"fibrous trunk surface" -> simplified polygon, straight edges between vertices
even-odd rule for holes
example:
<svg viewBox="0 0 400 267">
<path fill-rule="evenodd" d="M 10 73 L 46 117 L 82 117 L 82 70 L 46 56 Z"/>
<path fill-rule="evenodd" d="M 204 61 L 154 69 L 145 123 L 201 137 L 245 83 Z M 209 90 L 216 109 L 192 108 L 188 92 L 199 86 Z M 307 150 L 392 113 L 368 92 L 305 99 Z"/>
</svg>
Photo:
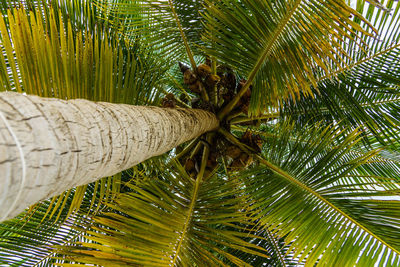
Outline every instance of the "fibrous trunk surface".
<svg viewBox="0 0 400 267">
<path fill-rule="evenodd" d="M 218 127 L 218 121 L 213 113 L 196 109 L 179 109 L 137 106 L 96 102 L 79 99 L 69 101 L 25 95 L 11 92 L 1 92 L 0 100 L 0 221 L 12 218 L 37 201 L 57 195 L 70 188 L 92 182 L 100 178 L 113 175 L 151 157 L 162 154 L 182 143 Z"/>
</svg>

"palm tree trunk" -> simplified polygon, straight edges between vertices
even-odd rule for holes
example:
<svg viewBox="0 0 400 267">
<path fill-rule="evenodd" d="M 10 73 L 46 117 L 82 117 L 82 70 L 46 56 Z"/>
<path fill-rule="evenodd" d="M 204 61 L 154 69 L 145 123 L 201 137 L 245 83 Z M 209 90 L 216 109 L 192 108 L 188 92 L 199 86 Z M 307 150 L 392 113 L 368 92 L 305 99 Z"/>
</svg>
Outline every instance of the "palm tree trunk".
<svg viewBox="0 0 400 267">
<path fill-rule="evenodd" d="M 137 106 L 90 101 L 79 99 L 69 101 L 31 96 L 10 92 L 2 92 L 0 98 L 0 221 L 12 218 L 37 201 L 57 195 L 70 188 L 95 181 L 100 178 L 113 175 L 147 159 L 165 152 L 182 143 L 218 127 L 218 121 L 214 114 L 202 110 L 190 109 L 179 109 Z"/>
</svg>

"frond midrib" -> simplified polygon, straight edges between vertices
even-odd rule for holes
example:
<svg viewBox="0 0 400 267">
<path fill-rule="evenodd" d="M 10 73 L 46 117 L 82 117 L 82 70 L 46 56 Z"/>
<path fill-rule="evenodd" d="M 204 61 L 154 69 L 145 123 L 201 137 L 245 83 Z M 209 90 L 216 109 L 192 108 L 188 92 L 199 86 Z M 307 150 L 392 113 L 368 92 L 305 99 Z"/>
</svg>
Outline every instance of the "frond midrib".
<svg viewBox="0 0 400 267">
<path fill-rule="evenodd" d="M 383 162 L 389 163 L 390 162 L 396 164 L 400 164 L 400 160 L 399 160 L 392 158 L 387 158 L 381 155 L 381 154 L 377 154 L 370 158 L 372 160 L 379 160 Z M 277 135 L 272 133 L 264 132 L 257 130 L 253 130 L 254 133 L 267 138 L 277 138 Z M 361 150 L 356 148 L 355 149 L 351 148 L 350 152 L 355 154 L 361 157 L 365 157 L 367 152 Z M 232 128 L 239 131 L 245 131 L 247 130 L 236 126 L 233 126 Z M 298 139 L 290 136 L 288 140 L 294 142 L 298 142 Z M 326 148 L 335 148 L 335 146 L 329 146 Z M 304 144 L 306 143 L 302 142 L 300 143 Z"/>
<path fill-rule="evenodd" d="M 185 49 L 189 58 L 193 70 L 195 70 L 197 68 L 196 63 L 194 59 L 194 57 L 189 45 L 187 38 L 184 32 L 181 24 L 177 14 L 175 10 L 173 2 L 170 0 L 168 0 L 169 5 L 172 13 L 177 25 L 181 36 L 184 43 Z"/>
<path fill-rule="evenodd" d="M 78 232 L 70 238 L 66 240 L 64 240 L 56 246 L 64 246 L 73 242 L 73 240 L 78 238 L 79 237 L 83 236 L 84 232 L 85 231 L 80 231 L 82 232 Z M 35 267 L 40 266 L 40 264 L 41 264 L 47 260 L 54 257 L 56 255 L 57 251 L 56 251 L 52 250 L 54 251 L 49 251 L 49 253 L 34 265 L 32 266 Z"/>
<path fill-rule="evenodd" d="M 295 12 L 300 5 L 303 0 L 298 0 L 294 3 L 293 7 L 280 22 L 274 32 L 270 40 L 266 43 L 265 47 L 253 68 L 248 75 L 246 83 L 230 102 L 221 111 L 218 115 L 218 119 L 222 119 L 233 109 L 240 99 L 249 88 L 253 82 L 258 72 L 262 66 L 265 60 L 269 55 L 274 45 L 279 38 L 293 16 Z"/>
<path fill-rule="evenodd" d="M 273 237 L 271 232 L 267 229 L 266 230 L 267 235 L 276 251 L 276 253 L 280 262 L 282 266 L 282 267 L 286 267 L 286 264 L 284 260 L 283 261 L 283 256 L 280 250 L 279 249 L 279 248 L 275 241 L 274 237 Z"/>
<path fill-rule="evenodd" d="M 192 218 L 195 205 L 198 196 L 199 190 L 200 185 L 202 180 L 201 177 L 199 180 L 199 177 L 196 181 L 192 197 L 189 208 L 187 212 L 187 214 L 185 222 L 181 233 L 180 238 L 175 250 L 174 249 L 175 253 L 171 266 L 175 266 L 176 262 L 184 240 L 186 236 L 188 228 Z"/>
<path fill-rule="evenodd" d="M 400 97 L 396 97 L 388 100 L 376 101 L 372 101 L 369 103 L 359 103 L 359 106 L 365 108 L 370 108 L 375 106 L 378 105 L 390 104 L 397 103 L 400 101 Z M 351 110 L 346 107 L 347 106 L 342 105 L 340 106 L 339 106 L 336 108 L 344 111 L 346 111 Z M 305 110 L 301 112 L 297 112 L 290 115 L 303 115 L 307 113 L 307 111 Z M 320 112 L 329 112 L 330 110 L 328 108 L 324 107 L 320 109 Z"/>
<path fill-rule="evenodd" d="M 264 120 L 277 118 L 281 116 L 281 112 L 277 111 L 272 113 L 267 113 L 258 117 L 243 117 L 233 118 L 231 121 L 232 124 L 236 124 L 249 121 Z M 400 96 L 396 96 L 396 97 L 390 99 L 384 100 L 371 101 L 368 103 L 359 103 L 360 107 L 366 108 L 370 108 L 375 106 L 378 105 L 393 104 L 398 103 L 400 102 Z M 307 113 L 307 110 L 302 110 L 304 111 L 300 111 L 290 114 L 293 115 L 303 115 Z M 346 108 L 346 106 L 342 105 L 337 107 L 339 108 L 338 109 L 345 111 L 351 109 Z M 322 112 L 329 112 L 329 109 L 325 107 L 321 107 L 323 108 L 319 109 Z"/>
<path fill-rule="evenodd" d="M 341 74 L 343 74 L 352 69 L 362 64 L 372 60 L 395 49 L 400 47 L 400 43 L 393 46 L 388 47 L 388 48 L 381 51 L 363 59 L 355 62 L 352 64 L 348 65 L 333 72 L 324 76 L 320 77 L 316 82 L 319 83 L 325 80 L 330 79 L 337 76 Z"/>
</svg>

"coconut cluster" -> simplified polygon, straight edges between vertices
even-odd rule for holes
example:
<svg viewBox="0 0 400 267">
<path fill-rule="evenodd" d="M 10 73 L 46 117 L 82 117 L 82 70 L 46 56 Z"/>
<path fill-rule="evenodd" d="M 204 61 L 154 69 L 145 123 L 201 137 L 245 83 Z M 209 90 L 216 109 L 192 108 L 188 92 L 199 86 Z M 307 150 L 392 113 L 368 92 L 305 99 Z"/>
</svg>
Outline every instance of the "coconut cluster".
<svg viewBox="0 0 400 267">
<path fill-rule="evenodd" d="M 246 84 L 246 79 L 238 79 L 233 70 L 225 66 L 217 66 L 216 72 L 213 74 L 210 61 L 206 59 L 206 62 L 197 66 L 195 71 L 185 64 L 179 62 L 179 67 L 183 77 L 183 82 L 189 92 L 196 96 L 189 102 L 187 98 L 183 93 L 178 99 L 193 108 L 206 110 L 210 112 L 216 113 L 227 105 Z M 208 176 L 215 172 L 217 168 L 222 161 L 226 164 L 228 171 L 237 171 L 248 166 L 254 162 L 252 156 L 242 150 L 237 146 L 231 143 L 221 135 L 217 133 L 214 137 L 211 144 L 204 139 L 199 141 L 209 148 L 209 154 L 206 165 L 204 177 Z M 201 149 L 195 150 L 187 154 L 179 160 L 189 175 L 195 178 L 200 170 L 202 156 Z M 257 135 L 248 130 L 239 139 L 241 143 L 247 145 L 254 152 L 260 152 L 262 144 L 260 136 Z M 230 118 L 230 114 L 242 113 L 247 116 L 249 107 L 252 87 L 250 85 L 231 112 L 226 117 Z M 168 108 L 174 108 L 176 105 L 176 100 L 173 94 L 167 94 L 162 101 L 162 106 Z M 230 129 L 229 121 L 225 121 L 220 124 L 229 131 Z M 178 146 L 177 151 L 178 155 L 182 148 Z"/>
</svg>

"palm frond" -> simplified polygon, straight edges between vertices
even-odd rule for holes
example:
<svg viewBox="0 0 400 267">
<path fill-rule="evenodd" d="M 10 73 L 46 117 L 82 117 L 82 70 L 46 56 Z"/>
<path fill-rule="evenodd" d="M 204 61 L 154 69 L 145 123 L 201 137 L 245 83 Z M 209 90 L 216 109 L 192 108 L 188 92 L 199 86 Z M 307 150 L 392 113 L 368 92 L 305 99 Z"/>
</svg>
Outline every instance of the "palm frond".
<svg viewBox="0 0 400 267">
<path fill-rule="evenodd" d="M 198 45 L 201 44 L 201 34 L 203 27 L 201 13 L 204 9 L 204 1 L 181 0 L 177 1 L 166 0 L 156 1 L 122 1 L 118 2 L 107 0 L 95 0 L 96 6 L 101 9 L 103 13 L 109 14 L 107 21 L 117 29 L 133 44 L 139 42 L 152 48 L 162 58 L 170 59 L 174 62 L 179 61 L 186 61 L 188 55 L 193 68 L 194 61 L 193 58 L 193 52 L 199 53 Z"/>
<path fill-rule="evenodd" d="M 42 205 L 36 208 L 35 213 L 27 214 L 23 214 L 9 221 L 0 224 L 0 265 L 9 266 L 48 266 L 54 251 L 54 245 L 67 244 L 80 238 L 81 232 L 72 228 L 77 224 L 82 225 L 91 223 L 80 217 L 71 216 L 65 221 L 57 220 L 53 217 L 44 221 L 42 219 L 45 215 L 47 208 L 47 203 L 42 203 Z M 67 210 L 60 216 L 65 219 Z M 28 221 L 26 217 L 30 217 Z M 69 200 L 73 199 L 70 196 Z"/>
<path fill-rule="evenodd" d="M 390 145 L 382 146 L 381 142 L 373 136 L 363 136 L 363 132 L 359 132 L 363 142 L 358 142 L 349 148 L 349 152 L 358 157 L 366 157 L 370 156 L 369 164 L 363 166 L 366 167 L 371 168 L 382 177 L 393 177 L 398 180 L 398 174 L 400 171 L 400 165 L 399 143 L 393 143 Z M 268 140 L 277 138 L 277 132 L 275 124 L 261 124 L 259 128 L 250 127 L 252 132 L 260 136 L 264 140 Z M 296 123 L 293 121 L 293 129 L 291 129 L 292 135 L 286 140 L 291 145 L 298 143 L 297 134 L 302 132 L 304 128 L 310 126 L 304 126 L 299 129 L 296 129 Z M 335 137 L 335 139 L 330 140 L 331 144 L 325 148 L 328 149 L 332 149 L 342 143 L 345 135 L 343 133 L 350 133 L 352 132 L 346 129 L 342 129 L 341 134 Z M 239 125 L 232 128 L 240 135 L 249 130 L 249 126 L 245 127 Z M 313 125 L 319 125 L 319 127 L 326 124 L 322 122 L 314 122 Z M 370 155 L 371 149 L 375 149 L 376 154 Z M 290 123 L 290 118 L 287 118 L 286 124 Z M 392 189 L 390 182 L 387 189 Z M 344 128 L 339 123 L 337 127 Z M 368 141 L 364 142 L 366 138 Z M 307 144 L 304 141 L 303 144 Z"/>
<path fill-rule="evenodd" d="M 365 140 L 368 144 L 368 136 L 372 135 L 384 145 L 388 145 L 399 140 L 398 129 L 400 122 L 398 115 L 400 106 L 399 97 L 400 90 L 399 86 L 400 78 L 400 65 L 397 59 L 400 55 L 400 50 L 397 48 L 386 52 L 377 56 L 373 59 L 369 61 L 365 61 L 343 75 L 339 75 L 336 80 L 325 80 L 320 82 L 316 90 L 319 92 L 314 98 L 310 97 L 302 96 L 300 100 L 296 100 L 288 99 L 283 106 L 281 113 L 286 119 L 291 119 L 295 120 L 299 127 L 320 121 L 330 124 L 336 121 L 340 121 L 344 128 L 351 129 L 361 128 L 365 130 Z"/>
<path fill-rule="evenodd" d="M 398 2 L 387 1 L 383 3 L 390 12 L 358 0 L 357 11 L 365 15 L 378 30 L 381 34 L 378 39 L 364 36 L 365 50 L 357 49 L 355 42 L 342 43 L 343 47 L 352 58 L 347 60 L 345 65 L 341 66 L 328 75 L 322 76 L 318 81 L 318 85 L 314 90 L 321 93 L 315 93 L 315 99 L 304 95 L 298 100 L 289 99 L 283 106 L 285 115 L 290 114 L 301 125 L 321 120 L 331 123 L 335 121 L 342 121 L 347 129 L 364 128 L 368 134 L 372 134 L 383 144 L 387 145 L 398 140 L 397 130 L 399 125 L 398 117 L 399 71 L 398 57 L 400 56 L 399 32 L 400 18 Z M 363 23 L 358 18 L 354 18 L 354 22 Z"/>
<path fill-rule="evenodd" d="M 0 224 L 0 264 L 6 264 L 9 266 L 38 266 L 42 263 L 44 267 L 51 260 L 51 256 L 55 253 L 53 245 L 58 245 L 71 242 L 76 238 L 81 237 L 82 233 L 73 227 L 77 225 L 89 224 L 91 222 L 84 219 L 89 214 L 97 214 L 102 212 L 105 208 L 104 203 L 110 202 L 116 193 L 120 191 L 120 185 L 121 181 L 120 176 L 112 179 L 112 177 L 106 177 L 97 182 L 70 190 L 50 200 L 46 200 L 34 205 L 27 211 L 16 218 Z M 77 216 L 78 211 L 83 216 Z"/>
<path fill-rule="evenodd" d="M 368 47 L 368 49 L 364 51 L 360 51 L 355 47 L 354 43 L 349 43 L 345 45 L 345 49 L 352 55 L 352 61 L 348 62 L 350 69 L 355 66 L 356 66 L 361 62 L 372 60 L 377 55 L 384 53 L 393 49 L 399 44 L 399 25 L 400 21 L 399 12 L 399 4 L 397 1 L 385 0 L 381 2 L 381 6 L 386 7 L 383 11 L 380 6 L 375 6 L 371 0 L 370 2 L 364 1 L 358 1 L 356 4 L 356 10 L 361 14 L 365 16 L 377 30 L 379 34 L 378 38 L 372 38 L 364 35 L 363 38 Z M 353 17 L 353 20 L 358 23 L 362 24 L 364 23 L 357 18 Z"/>
<path fill-rule="evenodd" d="M 105 29 L 99 32 L 95 31 L 92 36 L 88 29 L 81 31 L 68 21 L 65 25 L 61 10 L 50 9 L 48 23 L 40 10 L 26 14 L 24 9 L 19 9 L 12 12 L 8 10 L 9 31 L 6 27 L 6 22 L 4 15 L 0 20 L 2 39 L 2 48 L 5 52 L 0 59 L 2 67 L 1 77 L 8 77 L 8 73 L 13 73 L 12 78 L 2 80 L 3 84 L 2 90 L 15 88 L 19 91 L 44 96 L 50 96 L 64 98 L 84 98 L 92 100 L 115 102 L 122 102 L 132 104 L 146 104 L 157 101 L 157 89 L 166 69 L 148 53 L 124 46 L 109 37 Z M 46 33 L 47 26 L 51 32 Z M 9 67 L 4 63 L 9 61 Z"/>
<path fill-rule="evenodd" d="M 79 242 L 71 246 L 60 247 L 60 255 L 58 259 L 67 261 L 115 266 L 141 264 L 148 266 L 156 266 L 174 264 L 185 266 L 198 265 L 202 266 L 215 265 L 228 266 L 232 264 L 243 266 L 249 266 L 245 259 L 241 259 L 228 252 L 228 248 L 241 251 L 252 256 L 256 255 L 267 258 L 266 250 L 255 244 L 245 241 L 246 238 L 256 239 L 261 238 L 250 230 L 244 231 L 250 221 L 245 208 L 248 199 L 243 193 L 239 181 L 234 179 L 230 180 L 221 179 L 216 176 L 206 181 L 194 180 L 188 176 L 180 165 L 176 165 L 174 170 L 168 170 L 164 173 L 162 178 L 155 177 L 140 183 L 128 185 L 130 192 L 122 194 L 117 198 L 115 204 L 109 204 L 113 211 L 94 217 L 95 225 L 89 232 L 87 238 L 93 242 Z M 243 231 L 234 231 L 235 228 Z"/>
<path fill-rule="evenodd" d="M 252 255 L 250 256 L 246 253 L 239 251 L 234 252 L 237 257 L 247 260 L 252 266 L 282 267 L 296 266 L 300 266 L 304 263 L 300 263 L 297 259 L 293 258 L 293 254 L 289 253 L 288 251 L 290 248 L 290 244 L 285 243 L 284 237 L 280 237 L 269 230 L 263 227 L 257 230 L 257 236 L 263 236 L 264 238 L 260 240 L 249 238 L 246 240 L 249 242 L 257 245 L 266 249 L 270 258 L 261 257 L 256 255 Z"/>
<path fill-rule="evenodd" d="M 349 16 L 355 16 L 369 25 L 356 11 L 347 6 L 344 2 L 330 1 L 275 1 L 271 2 L 246 0 L 248 1 L 219 1 L 215 3 L 207 1 L 206 23 L 207 31 L 204 39 L 213 45 L 206 48 L 207 53 L 214 56 L 220 61 L 230 66 L 234 66 L 240 73 L 249 79 L 238 95 L 241 96 L 252 83 L 253 87 L 251 106 L 251 113 L 261 113 L 267 105 L 277 105 L 280 99 L 290 96 L 294 98 L 302 92 L 307 95 L 313 95 L 309 83 L 316 85 L 316 67 L 320 68 L 328 73 L 333 69 L 334 65 L 341 64 L 341 59 L 349 56 L 341 47 L 340 42 L 352 41 L 362 48 L 362 41 L 354 34 L 359 33 L 370 35 L 369 33 L 351 20 Z"/>
<path fill-rule="evenodd" d="M 358 0 L 356 10 L 365 15 L 378 30 L 381 34 L 378 39 L 364 36 L 364 41 L 367 46 L 366 50 L 358 50 L 354 42 L 342 43 L 344 49 L 351 55 L 351 60 L 346 61 L 346 65 L 337 69 L 330 74 L 320 78 L 315 91 L 319 92 L 314 99 L 303 95 L 300 101 L 288 100 L 283 106 L 283 113 L 292 117 L 300 126 L 318 121 L 324 121 L 329 124 L 340 120 L 346 129 L 354 129 L 360 127 L 366 130 L 364 141 L 369 143 L 371 133 L 382 145 L 393 145 L 397 142 L 399 137 L 397 131 L 399 125 L 398 112 L 399 104 L 398 100 L 399 90 L 399 66 L 400 47 L 398 35 L 400 21 L 399 6 L 397 2 L 387 0 L 382 3 L 390 12 Z M 358 18 L 354 18 L 355 22 L 363 24 Z"/>
<path fill-rule="evenodd" d="M 389 266 L 396 266 L 400 260 L 399 254 L 400 248 L 399 238 L 400 218 L 397 211 L 400 207 L 400 202 L 394 199 L 399 194 L 398 164 L 393 165 L 398 169 L 393 171 L 392 166 L 372 160 L 377 152 L 372 151 L 361 156 L 350 150 L 359 140 L 359 133 L 354 132 L 345 138 L 340 137 L 340 130 L 336 127 L 303 129 L 303 134 L 297 135 L 294 142 L 290 142 L 290 126 L 286 125 L 276 129 L 276 136 L 265 143 L 265 159 L 258 158 L 265 167 L 259 167 L 241 174 L 240 177 L 250 177 L 246 191 L 255 198 L 254 215 L 274 233 L 280 236 L 286 236 L 285 241 L 291 243 L 290 252 L 301 261 L 305 259 L 307 265 L 317 263 L 322 265 L 327 263 L 339 266 L 351 266 L 358 262 L 364 262 L 365 266 L 372 265 L 376 262 L 382 264 L 386 262 Z M 340 138 L 342 143 L 335 145 L 333 140 Z M 370 250 L 363 250 L 366 246 Z M 384 257 L 378 257 L 382 253 Z"/>
<path fill-rule="evenodd" d="M 384 1 L 379 5 L 374 4 L 375 1 L 357 1 L 356 5 L 356 9 L 359 13 L 364 15 L 378 31 L 379 35 L 374 37 L 366 35 L 362 36 L 365 45 L 365 49 L 361 50 L 357 48 L 357 44 L 353 42 L 342 42 L 343 49 L 351 56 L 345 59 L 346 64 L 340 66 L 331 73 L 328 73 L 320 77 L 318 81 L 322 81 L 326 79 L 331 79 L 341 75 L 346 75 L 355 68 L 363 68 L 359 65 L 363 65 L 367 75 L 369 72 L 372 76 L 377 71 L 381 71 L 383 75 L 385 70 L 391 73 L 393 63 L 398 65 L 395 54 L 398 54 L 399 44 L 400 7 L 397 1 Z M 356 17 L 353 17 L 354 22 L 365 26 L 365 22 Z M 371 76 L 370 81 L 374 81 Z"/>
</svg>

